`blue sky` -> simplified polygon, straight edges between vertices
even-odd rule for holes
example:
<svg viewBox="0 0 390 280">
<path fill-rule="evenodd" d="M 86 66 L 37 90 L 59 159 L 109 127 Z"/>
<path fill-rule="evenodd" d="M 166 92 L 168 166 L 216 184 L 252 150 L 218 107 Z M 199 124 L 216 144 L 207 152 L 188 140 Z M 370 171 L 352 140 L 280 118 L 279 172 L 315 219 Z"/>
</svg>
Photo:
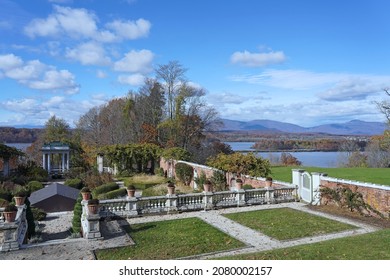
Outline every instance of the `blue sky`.
<svg viewBox="0 0 390 280">
<path fill-rule="evenodd" d="M 31 125 L 43 125 L 52 114 L 62 118 L 72 126 L 89 108 L 102 104 L 115 97 L 125 96 L 129 90 L 136 90 L 145 77 L 154 77 L 153 68 L 176 59 L 188 69 L 186 77 L 195 85 L 207 89 L 206 101 L 217 109 L 223 118 L 239 120 L 267 119 L 289 122 L 304 126 L 312 126 L 331 122 L 336 123 L 358 119 L 366 121 L 385 121 L 374 102 L 386 99 L 383 88 L 390 87 L 390 23 L 388 15 L 390 2 L 385 0 L 349 1 L 225 0 L 164 0 L 34 0 L 16 1 L 0 0 L 0 88 L 0 126 Z"/>
</svg>

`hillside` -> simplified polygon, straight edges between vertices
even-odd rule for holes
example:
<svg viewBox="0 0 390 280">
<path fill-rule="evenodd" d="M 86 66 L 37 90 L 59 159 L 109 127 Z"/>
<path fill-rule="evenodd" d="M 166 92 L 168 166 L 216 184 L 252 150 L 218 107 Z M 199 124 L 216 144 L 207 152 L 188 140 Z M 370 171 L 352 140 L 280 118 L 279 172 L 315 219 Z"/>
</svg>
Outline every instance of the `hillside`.
<svg viewBox="0 0 390 280">
<path fill-rule="evenodd" d="M 269 120 L 238 121 L 234 120 L 222 119 L 223 127 L 219 130 L 224 131 L 249 131 L 268 132 L 291 133 L 318 133 L 338 135 L 377 135 L 382 134 L 387 127 L 386 123 L 376 122 L 368 122 L 357 120 L 353 120 L 348 122 L 335 124 L 328 124 L 312 127 L 304 127 L 294 124 Z"/>
</svg>

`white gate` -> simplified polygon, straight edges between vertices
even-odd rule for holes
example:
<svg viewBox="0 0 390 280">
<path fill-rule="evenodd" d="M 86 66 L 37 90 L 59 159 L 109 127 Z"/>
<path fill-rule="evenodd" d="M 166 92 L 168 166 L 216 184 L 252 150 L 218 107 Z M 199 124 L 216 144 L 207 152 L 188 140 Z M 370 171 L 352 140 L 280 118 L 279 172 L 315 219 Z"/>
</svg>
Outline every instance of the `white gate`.
<svg viewBox="0 0 390 280">
<path fill-rule="evenodd" d="M 304 172 L 301 177 L 302 183 L 301 181 L 300 195 L 301 199 L 308 203 L 311 203 L 313 199 L 313 195 L 312 178 L 310 173 L 306 172 Z"/>
</svg>

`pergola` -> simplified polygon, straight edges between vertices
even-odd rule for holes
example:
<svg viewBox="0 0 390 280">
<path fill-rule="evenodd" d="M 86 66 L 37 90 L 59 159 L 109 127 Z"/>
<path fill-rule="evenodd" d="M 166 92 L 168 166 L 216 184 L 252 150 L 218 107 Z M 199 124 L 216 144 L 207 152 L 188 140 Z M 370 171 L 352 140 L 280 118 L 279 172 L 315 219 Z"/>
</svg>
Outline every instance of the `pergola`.
<svg viewBox="0 0 390 280">
<path fill-rule="evenodd" d="M 70 166 L 70 153 L 71 149 L 70 149 L 69 145 L 61 142 L 53 142 L 49 143 L 45 143 L 41 149 L 43 158 L 42 162 L 42 166 L 49 174 L 56 173 L 64 173 L 69 170 Z"/>
<path fill-rule="evenodd" d="M 3 175 L 4 177 L 8 177 L 10 172 L 9 160 L 13 157 L 22 156 L 25 154 L 23 152 L 13 147 L 10 147 L 6 145 L 0 143 L 0 158 L 4 159 L 3 160 Z"/>
</svg>

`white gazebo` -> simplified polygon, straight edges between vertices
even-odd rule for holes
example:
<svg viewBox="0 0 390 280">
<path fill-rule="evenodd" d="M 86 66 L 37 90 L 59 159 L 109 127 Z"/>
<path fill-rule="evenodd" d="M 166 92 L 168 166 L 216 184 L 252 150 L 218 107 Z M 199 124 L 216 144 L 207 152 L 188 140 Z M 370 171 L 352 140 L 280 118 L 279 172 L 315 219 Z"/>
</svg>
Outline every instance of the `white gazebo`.
<svg viewBox="0 0 390 280">
<path fill-rule="evenodd" d="M 60 142 L 50 142 L 52 143 L 44 144 L 41 150 L 43 155 L 42 166 L 45 170 L 47 170 L 49 174 L 56 173 L 62 174 L 69 170 L 70 166 L 70 148 L 67 144 Z"/>
</svg>

